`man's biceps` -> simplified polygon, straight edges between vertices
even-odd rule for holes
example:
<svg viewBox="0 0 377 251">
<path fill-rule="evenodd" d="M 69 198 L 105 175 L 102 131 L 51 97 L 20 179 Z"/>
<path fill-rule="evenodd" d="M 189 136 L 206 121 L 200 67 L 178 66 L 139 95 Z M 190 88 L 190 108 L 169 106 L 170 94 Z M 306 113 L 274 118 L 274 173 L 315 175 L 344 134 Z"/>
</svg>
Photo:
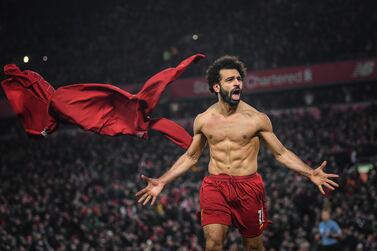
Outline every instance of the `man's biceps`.
<svg viewBox="0 0 377 251">
<path fill-rule="evenodd" d="M 201 135 L 200 138 L 200 145 L 203 149 L 207 144 L 207 138 L 203 135 Z"/>
<path fill-rule="evenodd" d="M 277 137 L 273 134 L 275 133 L 269 132 L 260 132 L 260 134 L 263 140 L 267 142 L 268 143 L 273 142 L 271 141 L 277 140 Z"/>
<path fill-rule="evenodd" d="M 199 135 L 195 135 L 193 138 L 193 140 L 189 148 L 192 152 L 196 152 L 201 150 L 205 144 L 206 141 L 204 137 L 204 139 Z"/>
<path fill-rule="evenodd" d="M 266 133 L 262 133 L 266 135 L 262 136 L 268 147 L 274 149 L 281 151 L 284 147 L 283 145 L 274 133 L 270 132 Z"/>
<path fill-rule="evenodd" d="M 199 134 L 195 134 L 193 137 L 193 141 L 196 142 L 198 142 L 200 145 L 205 144 L 207 139 L 206 138 L 202 133 L 197 133 Z"/>
</svg>

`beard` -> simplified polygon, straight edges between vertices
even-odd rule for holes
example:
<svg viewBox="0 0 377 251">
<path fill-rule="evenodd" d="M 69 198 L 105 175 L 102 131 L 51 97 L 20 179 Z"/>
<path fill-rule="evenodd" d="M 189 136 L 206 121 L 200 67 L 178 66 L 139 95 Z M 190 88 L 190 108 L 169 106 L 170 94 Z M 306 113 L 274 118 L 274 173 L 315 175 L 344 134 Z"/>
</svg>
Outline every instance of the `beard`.
<svg viewBox="0 0 377 251">
<path fill-rule="evenodd" d="M 229 105 L 233 107 L 234 106 L 238 105 L 241 99 L 241 89 L 237 88 L 235 88 L 229 91 L 224 90 L 220 84 L 220 95 L 223 101 L 227 103 Z M 233 96 L 234 92 L 239 92 L 239 99 L 236 100 L 232 99 L 232 94 Z"/>
</svg>

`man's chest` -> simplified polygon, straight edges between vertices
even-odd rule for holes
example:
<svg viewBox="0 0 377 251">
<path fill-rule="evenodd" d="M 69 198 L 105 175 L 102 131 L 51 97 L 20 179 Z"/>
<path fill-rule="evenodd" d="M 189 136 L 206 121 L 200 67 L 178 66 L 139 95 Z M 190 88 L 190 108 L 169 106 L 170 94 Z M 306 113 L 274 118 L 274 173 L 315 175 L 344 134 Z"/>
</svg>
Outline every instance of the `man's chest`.
<svg viewBox="0 0 377 251">
<path fill-rule="evenodd" d="M 202 129 L 203 134 L 204 134 L 209 142 L 215 143 L 219 141 L 228 140 L 240 143 L 243 142 L 248 142 L 254 137 L 255 137 L 259 129 L 256 122 L 248 116 L 242 115 L 237 115 L 232 116 L 228 117 L 218 116 L 210 116 L 206 121 Z"/>
</svg>

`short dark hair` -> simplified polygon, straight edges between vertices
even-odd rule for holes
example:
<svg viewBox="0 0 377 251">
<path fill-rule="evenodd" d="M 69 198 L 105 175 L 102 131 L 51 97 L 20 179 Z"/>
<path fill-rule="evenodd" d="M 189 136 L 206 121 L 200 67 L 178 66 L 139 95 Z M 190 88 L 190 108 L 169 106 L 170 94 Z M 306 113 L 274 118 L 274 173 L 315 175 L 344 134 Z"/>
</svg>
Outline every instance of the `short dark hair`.
<svg viewBox="0 0 377 251">
<path fill-rule="evenodd" d="M 243 62 L 242 62 L 235 56 L 231 56 L 227 55 L 222 57 L 215 60 L 213 64 L 209 66 L 206 72 L 206 77 L 209 87 L 210 92 L 214 93 L 213 86 L 213 85 L 220 82 L 220 70 L 225 69 L 236 69 L 239 73 L 243 81 L 246 76 L 246 68 Z"/>
</svg>

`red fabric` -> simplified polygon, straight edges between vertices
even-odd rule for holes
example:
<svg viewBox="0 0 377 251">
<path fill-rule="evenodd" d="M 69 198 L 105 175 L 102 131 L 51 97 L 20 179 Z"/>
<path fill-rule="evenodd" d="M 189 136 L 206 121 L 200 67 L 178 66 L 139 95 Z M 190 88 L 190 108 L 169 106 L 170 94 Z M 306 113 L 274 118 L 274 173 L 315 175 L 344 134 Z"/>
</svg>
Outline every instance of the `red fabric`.
<svg viewBox="0 0 377 251">
<path fill-rule="evenodd" d="M 35 135 L 39 135 L 46 129 L 50 132 L 55 131 L 57 124 L 54 118 L 47 111 L 48 103 L 50 98 L 54 92 L 54 88 L 37 73 L 27 70 L 22 72 L 15 64 L 11 64 L 4 66 L 4 74 L 11 77 L 1 82 L 2 86 L 9 102 L 15 112 L 21 119 L 25 130 L 28 134 Z"/>
<path fill-rule="evenodd" d="M 204 58 L 205 56 L 201 54 L 196 54 L 182 61 L 177 67 L 173 68 L 169 68 L 162 71 L 153 76 L 144 84 L 142 88 L 137 94 L 137 98 L 141 103 L 145 102 L 147 106 L 145 112 L 146 114 L 150 114 L 158 102 L 162 93 L 169 84 L 180 76 L 183 72 L 190 64 L 195 63 Z"/>
<path fill-rule="evenodd" d="M 168 138 L 185 149 L 190 145 L 192 138 L 184 129 L 174 122 L 164 118 L 155 120 L 150 120 L 150 114 L 157 104 L 163 91 L 172 82 L 192 63 L 204 58 L 204 55 L 197 54 L 182 61 L 177 67 L 164 70 L 151 77 L 137 94 L 133 95 L 113 85 L 96 83 L 77 84 L 61 87 L 55 91 L 41 76 L 34 72 L 30 71 L 21 72 L 15 65 L 8 65 L 4 66 L 5 74 L 12 76 L 1 83 L 13 109 L 22 117 L 26 132 L 33 135 L 40 135 L 42 131 L 52 133 L 56 127 L 57 123 L 51 115 L 51 111 L 58 116 L 85 129 L 106 135 L 127 134 L 147 138 L 149 129 L 153 129 L 162 133 Z"/>
<path fill-rule="evenodd" d="M 192 142 L 192 138 L 190 134 L 184 129 L 173 121 L 165 118 L 162 118 L 158 119 L 152 119 L 150 126 L 151 129 L 158 131 L 164 135 L 176 144 L 185 149 L 187 149 L 191 143 Z"/>
<path fill-rule="evenodd" d="M 137 111 L 138 105 L 137 100 L 129 93 L 113 85 L 92 83 L 86 84 L 78 84 L 66 86 L 59 88 L 53 95 L 50 102 L 50 110 L 54 110 L 61 117 L 74 124 L 76 124 L 86 130 L 90 130 L 100 134 L 112 136 L 118 134 L 128 134 L 132 135 L 138 132 L 138 125 L 144 121 L 138 121 L 142 113 Z"/>
<path fill-rule="evenodd" d="M 225 174 L 211 175 L 204 178 L 200 191 L 201 224 L 204 226 L 210 224 L 217 224 L 230 225 L 233 223 L 239 230 L 242 236 L 248 238 L 259 236 L 267 227 L 272 222 L 267 219 L 267 211 L 265 203 L 265 193 L 264 184 L 261 176 L 257 173 L 246 176 L 232 176 Z"/>
</svg>

